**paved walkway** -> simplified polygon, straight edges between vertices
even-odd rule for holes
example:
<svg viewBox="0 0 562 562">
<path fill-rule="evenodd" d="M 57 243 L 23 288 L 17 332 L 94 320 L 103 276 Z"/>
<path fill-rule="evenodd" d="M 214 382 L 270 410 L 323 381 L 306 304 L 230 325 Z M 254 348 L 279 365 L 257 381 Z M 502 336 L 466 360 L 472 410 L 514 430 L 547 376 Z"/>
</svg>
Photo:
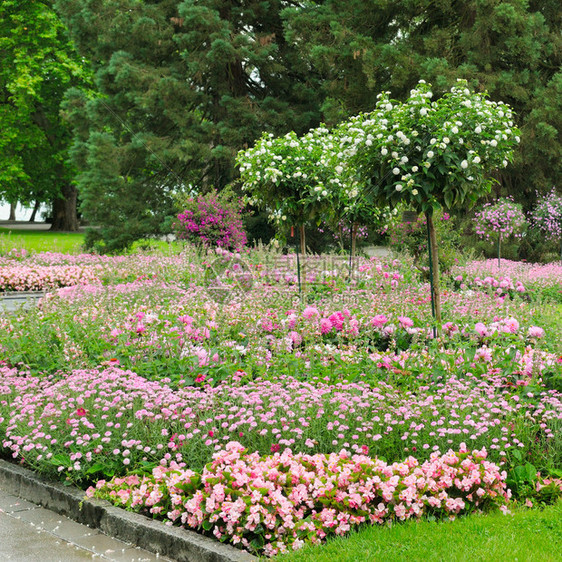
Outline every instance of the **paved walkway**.
<svg viewBox="0 0 562 562">
<path fill-rule="evenodd" d="M 37 305 L 39 299 L 45 296 L 44 292 L 12 292 L 8 293 L 0 293 L 0 312 L 15 312 L 21 309 L 27 310 Z"/>
<path fill-rule="evenodd" d="M 132 546 L 116 539 L 107 536 L 96 530 L 79 524 L 65 517 L 9 494 L 0 489 L 0 560 L 15 562 L 81 562 L 89 560 L 108 560 L 116 562 L 167 562 L 167 559 Z"/>
</svg>

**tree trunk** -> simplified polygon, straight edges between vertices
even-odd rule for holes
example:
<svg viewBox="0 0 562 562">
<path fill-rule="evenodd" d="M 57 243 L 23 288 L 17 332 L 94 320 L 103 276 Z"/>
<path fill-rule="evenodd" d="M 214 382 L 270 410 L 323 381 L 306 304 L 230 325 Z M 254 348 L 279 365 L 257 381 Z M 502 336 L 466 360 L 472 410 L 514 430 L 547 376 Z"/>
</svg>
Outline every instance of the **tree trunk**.
<svg viewBox="0 0 562 562">
<path fill-rule="evenodd" d="M 305 228 L 304 224 L 299 226 L 300 240 L 300 250 L 301 254 L 300 267 L 300 288 L 302 292 L 306 289 L 307 263 L 305 255 L 306 255 L 306 245 Z"/>
<path fill-rule="evenodd" d="M 35 219 L 38 211 L 40 207 L 41 203 L 39 200 L 36 200 L 34 206 L 31 216 L 30 215 L 29 222 L 31 223 L 35 222 Z"/>
<path fill-rule="evenodd" d="M 437 325 L 438 332 L 440 332 L 441 321 L 441 298 L 439 282 L 440 276 L 439 268 L 438 251 L 435 228 L 432 217 L 429 213 L 426 213 L 426 217 L 428 229 L 430 249 L 431 259 L 431 275 L 432 297 L 434 305 L 435 320 Z"/>
<path fill-rule="evenodd" d="M 351 255 L 352 259 L 354 259 L 356 255 L 356 241 L 358 229 L 358 223 L 353 223 L 352 228 L 352 232 L 351 251 Z"/>
<path fill-rule="evenodd" d="M 50 230 L 55 231 L 70 231 L 74 232 L 79 230 L 79 225 L 77 215 L 77 191 L 75 186 L 71 185 L 64 185 L 62 188 L 62 196 L 58 197 L 53 200 L 53 222 Z"/>
<path fill-rule="evenodd" d="M 10 209 L 8 221 L 15 221 L 16 219 L 16 212 L 17 202 L 15 203 L 10 203 Z"/>
<path fill-rule="evenodd" d="M 306 243 L 305 232 L 305 228 L 304 224 L 299 226 L 300 236 L 300 250 L 302 255 L 304 256 L 306 252 Z"/>
</svg>

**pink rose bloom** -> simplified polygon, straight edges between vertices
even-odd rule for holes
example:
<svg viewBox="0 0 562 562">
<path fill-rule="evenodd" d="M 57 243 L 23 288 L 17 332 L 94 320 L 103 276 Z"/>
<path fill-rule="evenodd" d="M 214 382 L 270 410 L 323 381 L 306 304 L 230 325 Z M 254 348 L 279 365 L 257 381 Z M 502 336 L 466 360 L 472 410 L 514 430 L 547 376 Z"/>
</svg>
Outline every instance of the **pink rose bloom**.
<svg viewBox="0 0 562 562">
<path fill-rule="evenodd" d="M 530 327 L 529 327 L 527 335 L 532 338 L 543 338 L 545 334 L 545 331 L 541 328 L 537 326 L 532 326 Z"/>
<path fill-rule="evenodd" d="M 329 316 L 329 319 L 332 325 L 337 331 L 341 331 L 342 330 L 345 318 L 344 314 L 341 312 L 336 312 Z"/>
<path fill-rule="evenodd" d="M 406 328 L 408 327 L 412 327 L 414 324 L 412 320 L 408 317 L 403 316 L 399 316 L 398 319 L 401 325 Z"/>
<path fill-rule="evenodd" d="M 310 319 L 319 316 L 319 312 L 317 308 L 313 306 L 307 306 L 302 313 L 305 318 Z"/>
<path fill-rule="evenodd" d="M 480 322 L 475 325 L 475 331 L 482 337 L 484 337 L 488 335 L 488 331 L 486 327 L 483 323 Z"/>
<path fill-rule="evenodd" d="M 330 320 L 326 318 L 323 318 L 320 322 L 320 329 L 322 334 L 326 334 L 330 332 L 332 329 L 332 324 Z"/>
<path fill-rule="evenodd" d="M 296 324 L 297 320 L 297 315 L 293 313 L 288 315 L 288 325 L 290 328 L 294 328 Z"/>
<path fill-rule="evenodd" d="M 447 333 L 451 334 L 459 330 L 457 326 L 451 322 L 446 322 L 443 326 L 443 331 Z"/>
<path fill-rule="evenodd" d="M 374 316 L 371 320 L 371 322 L 372 326 L 377 327 L 382 327 L 388 320 L 388 318 L 383 314 L 379 314 Z"/>
<path fill-rule="evenodd" d="M 291 331 L 288 333 L 288 337 L 292 342 L 293 343 L 295 347 L 296 346 L 300 345 L 301 342 L 302 344 L 302 338 L 300 334 L 295 331 Z"/>
<path fill-rule="evenodd" d="M 509 318 L 504 321 L 505 326 L 508 328 L 511 333 L 515 333 L 518 331 L 519 327 L 519 322 L 514 318 Z"/>
</svg>

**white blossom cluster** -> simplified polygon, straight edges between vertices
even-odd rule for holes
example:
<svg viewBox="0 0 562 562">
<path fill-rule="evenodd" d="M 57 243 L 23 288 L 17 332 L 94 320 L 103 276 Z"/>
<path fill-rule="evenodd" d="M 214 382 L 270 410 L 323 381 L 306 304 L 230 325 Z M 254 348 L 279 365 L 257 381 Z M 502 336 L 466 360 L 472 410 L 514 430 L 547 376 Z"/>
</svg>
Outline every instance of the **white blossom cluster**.
<svg viewBox="0 0 562 562">
<path fill-rule="evenodd" d="M 269 209 L 273 220 L 279 222 L 293 220 L 324 208 L 341 215 L 349 215 L 363 219 L 377 208 L 407 204 L 423 212 L 434 206 L 450 207 L 467 199 L 475 199 L 485 193 L 489 185 L 485 180 L 485 173 L 508 164 L 519 138 L 510 107 L 500 102 L 492 102 L 483 95 L 471 92 L 462 79 L 444 97 L 434 100 L 430 85 L 421 80 L 405 102 L 391 101 L 389 92 L 380 93 L 374 112 L 354 116 L 331 131 L 322 126 L 299 138 L 294 132 L 278 138 L 265 134 L 253 148 L 239 153 L 238 161 L 242 182 L 252 204 Z"/>
</svg>

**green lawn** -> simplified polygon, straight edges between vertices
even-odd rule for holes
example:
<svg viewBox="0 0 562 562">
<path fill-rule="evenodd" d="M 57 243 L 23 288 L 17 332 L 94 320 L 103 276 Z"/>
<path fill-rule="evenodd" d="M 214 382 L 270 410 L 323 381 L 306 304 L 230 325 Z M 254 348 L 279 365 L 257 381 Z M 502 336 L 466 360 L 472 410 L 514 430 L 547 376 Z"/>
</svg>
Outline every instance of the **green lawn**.
<svg viewBox="0 0 562 562">
<path fill-rule="evenodd" d="M 500 513 L 489 515 L 474 515 L 449 522 L 413 521 L 388 527 L 367 527 L 345 538 L 337 538 L 320 547 L 307 547 L 293 554 L 276 557 L 281 562 L 333 562 L 442 561 L 446 562 L 467 561 L 521 561 L 562 561 L 562 501 L 543 510 L 520 509 L 507 516 Z"/>
<path fill-rule="evenodd" d="M 53 232 L 41 230 L 31 230 L 0 228 L 0 254 L 4 254 L 13 248 L 20 249 L 25 249 L 29 252 L 38 252 L 49 251 L 67 253 L 79 253 L 84 240 L 84 233 L 75 233 Z"/>
</svg>

